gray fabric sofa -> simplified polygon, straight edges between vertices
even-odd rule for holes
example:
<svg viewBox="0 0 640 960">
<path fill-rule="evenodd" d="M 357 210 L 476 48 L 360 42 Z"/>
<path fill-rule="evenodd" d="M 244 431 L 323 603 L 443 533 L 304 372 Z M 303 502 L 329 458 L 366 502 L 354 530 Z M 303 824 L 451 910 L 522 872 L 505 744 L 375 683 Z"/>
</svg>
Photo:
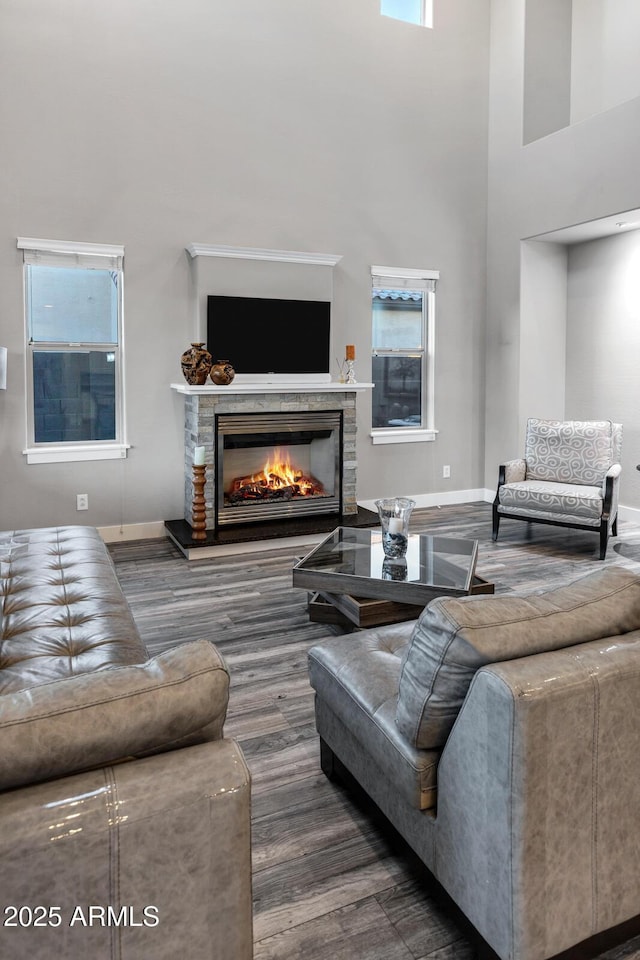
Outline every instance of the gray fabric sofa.
<svg viewBox="0 0 640 960">
<path fill-rule="evenodd" d="M 228 700 L 229 674 L 215 646 L 206 640 L 187 642 L 150 659 L 118 583 L 111 559 L 96 529 L 85 527 L 63 527 L 0 533 L 0 581 L 3 595 L 0 622 L 0 857 L 0 956 L 13 960 L 90 957 L 94 960 L 173 960 L 182 954 L 193 960 L 248 960 L 253 956 L 250 851 L 250 777 L 239 746 L 222 735 Z"/>
<path fill-rule="evenodd" d="M 327 639 L 309 651 L 309 679 L 316 693 L 316 718 L 323 770 L 331 777 L 341 765 L 354 776 L 502 960 L 544 960 L 640 914 L 640 778 L 637 767 L 640 744 L 640 578 L 623 568 L 609 567 L 555 589 L 540 593 L 437 599 L 414 621 Z"/>
</svg>

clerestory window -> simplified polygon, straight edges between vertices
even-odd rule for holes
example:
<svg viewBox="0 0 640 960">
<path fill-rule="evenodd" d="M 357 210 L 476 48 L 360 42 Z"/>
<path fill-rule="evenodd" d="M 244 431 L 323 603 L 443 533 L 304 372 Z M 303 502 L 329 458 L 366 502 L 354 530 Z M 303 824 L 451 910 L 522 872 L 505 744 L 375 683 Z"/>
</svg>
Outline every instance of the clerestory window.
<svg viewBox="0 0 640 960">
<path fill-rule="evenodd" d="M 27 363 L 27 457 L 29 463 L 113 458 L 126 456 L 124 436 L 124 398 L 122 368 L 122 291 L 124 250 L 121 246 L 18 238 L 24 257 L 26 353 Z"/>
<path fill-rule="evenodd" d="M 402 20 L 414 24 L 429 27 L 433 27 L 433 0 L 381 0 L 381 14 L 392 18 Z"/>
<path fill-rule="evenodd" d="M 434 413 L 435 325 L 435 292 L 439 272 L 372 266 L 372 378 L 374 385 L 372 396 L 372 439 L 374 443 L 405 442 L 435 439 Z"/>
</svg>

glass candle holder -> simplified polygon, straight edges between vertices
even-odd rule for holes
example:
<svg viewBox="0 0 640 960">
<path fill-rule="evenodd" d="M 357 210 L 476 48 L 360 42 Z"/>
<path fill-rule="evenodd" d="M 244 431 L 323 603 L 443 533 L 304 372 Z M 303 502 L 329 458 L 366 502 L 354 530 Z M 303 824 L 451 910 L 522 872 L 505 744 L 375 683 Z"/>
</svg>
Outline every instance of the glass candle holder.
<svg viewBox="0 0 640 960">
<path fill-rule="evenodd" d="M 382 531 L 382 539 L 383 551 L 386 557 L 393 558 L 405 557 L 407 551 L 409 531 L 409 520 L 416 502 L 408 498 L 388 498 L 374 501 L 379 514 Z"/>
<path fill-rule="evenodd" d="M 382 566 L 382 579 L 386 580 L 402 582 L 408 580 L 408 569 L 407 562 L 405 557 L 397 557 L 395 558 L 385 557 Z"/>
</svg>

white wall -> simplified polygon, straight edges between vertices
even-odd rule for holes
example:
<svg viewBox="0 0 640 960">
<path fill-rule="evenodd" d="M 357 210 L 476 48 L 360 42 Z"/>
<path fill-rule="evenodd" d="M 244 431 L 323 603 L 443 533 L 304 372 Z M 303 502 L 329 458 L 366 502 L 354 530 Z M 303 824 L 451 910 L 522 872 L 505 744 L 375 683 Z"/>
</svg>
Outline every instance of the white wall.
<svg viewBox="0 0 640 960">
<path fill-rule="evenodd" d="M 640 506 L 640 473 L 635 468 L 640 461 L 640 422 L 638 416 L 640 337 L 640 230 L 570 247 L 568 265 L 567 353 L 571 360 L 567 368 L 567 387 L 566 398 L 568 415 L 576 419 L 610 419 L 623 424 L 622 464 L 623 472 L 621 483 L 625 505 Z"/>
<path fill-rule="evenodd" d="M 522 145 L 523 68 L 524 46 L 524 0 L 493 0 L 491 14 L 492 36 L 489 157 L 486 454 L 485 486 L 495 487 L 498 465 L 505 458 L 520 455 L 524 439 L 521 426 L 529 411 L 520 406 L 529 395 L 521 386 L 522 376 L 531 376 L 521 366 L 522 349 L 521 276 L 521 242 L 561 228 L 636 208 L 638 201 L 638 170 L 640 166 L 640 97 L 526 145 Z M 628 470 L 622 481 L 621 497 L 624 504 L 640 505 L 628 483 Z M 571 345 L 567 343 L 567 368 L 572 369 Z"/>
<path fill-rule="evenodd" d="M 571 62 L 571 122 L 575 123 L 640 95 L 640 58 L 638 54 L 638 39 L 640 35 L 640 4 L 635 0 L 572 0 L 573 16 Z"/>
<path fill-rule="evenodd" d="M 521 259 L 520 370 L 518 408 L 520 413 L 519 434 L 524 438 L 527 418 L 532 417 L 562 419 L 565 415 L 566 328 L 567 308 L 567 247 L 558 243 L 526 241 L 521 244 Z"/>
<path fill-rule="evenodd" d="M 183 401 L 168 385 L 180 377 L 179 356 L 193 338 L 196 298 L 186 245 L 196 242 L 343 254 L 334 274 L 335 343 L 356 343 L 359 379 L 370 379 L 370 267 L 373 263 L 439 269 L 436 402 L 437 442 L 373 447 L 369 440 L 370 400 L 358 400 L 359 497 L 477 487 L 482 475 L 488 36 L 488 0 L 447 0 L 436 5 L 435 29 L 427 30 L 379 15 L 378 0 L 247 0 L 241 4 L 207 0 L 160 4 L 149 0 L 52 4 L 46 0 L 21 0 L 0 10 L 0 82 L 5 93 L 0 121 L 3 133 L 0 235 L 1 342 L 9 347 L 9 387 L 0 400 L 0 447 L 3 462 L 0 524 L 13 527 L 84 521 L 102 526 L 179 518 L 183 508 Z M 126 461 L 26 466 L 21 258 L 14 245 L 17 235 L 124 244 L 127 402 L 130 454 Z M 90 511 L 76 513 L 75 493 L 89 492 Z M 452 480 L 442 481 L 442 463 L 451 464 Z"/>
<path fill-rule="evenodd" d="M 572 18 L 572 0 L 527 0 L 525 10 L 524 90 L 523 119 L 523 142 L 527 143 L 561 128 L 570 123 Z"/>
</svg>

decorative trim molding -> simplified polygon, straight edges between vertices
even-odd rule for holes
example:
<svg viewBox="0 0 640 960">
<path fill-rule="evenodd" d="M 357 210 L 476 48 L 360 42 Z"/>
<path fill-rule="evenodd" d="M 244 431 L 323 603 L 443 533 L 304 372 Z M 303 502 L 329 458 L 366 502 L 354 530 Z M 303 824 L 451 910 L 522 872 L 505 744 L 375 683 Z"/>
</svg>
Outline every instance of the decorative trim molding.
<svg viewBox="0 0 640 960">
<path fill-rule="evenodd" d="M 17 248 L 22 249 L 35 250 L 58 253 L 83 254 L 98 256 L 120 257 L 124 256 L 124 246 L 120 245 L 58 240 L 53 240 L 17 237 Z"/>
<path fill-rule="evenodd" d="M 269 261 L 298 263 L 333 267 L 342 259 L 341 255 L 266 249 L 260 248 L 238 247 L 216 244 L 191 243 L 185 248 L 192 258 L 200 256 Z"/>
<path fill-rule="evenodd" d="M 420 269 L 382 266 L 378 265 L 372 265 L 371 270 L 372 276 L 409 279 L 415 280 L 420 279 L 429 279 L 438 280 L 440 277 L 440 271 L 436 270 Z"/>
<path fill-rule="evenodd" d="M 93 446 L 89 445 L 79 446 L 35 448 L 27 448 L 21 452 L 27 457 L 26 464 L 91 461 L 113 459 L 126 459 L 130 444 L 123 443 L 121 444 L 106 444 L 102 446 Z"/>
<path fill-rule="evenodd" d="M 423 428 L 419 429 L 403 428 L 398 429 L 380 430 L 375 430 L 370 433 L 372 444 L 381 444 L 435 441 L 439 431 L 434 428 Z"/>
</svg>

